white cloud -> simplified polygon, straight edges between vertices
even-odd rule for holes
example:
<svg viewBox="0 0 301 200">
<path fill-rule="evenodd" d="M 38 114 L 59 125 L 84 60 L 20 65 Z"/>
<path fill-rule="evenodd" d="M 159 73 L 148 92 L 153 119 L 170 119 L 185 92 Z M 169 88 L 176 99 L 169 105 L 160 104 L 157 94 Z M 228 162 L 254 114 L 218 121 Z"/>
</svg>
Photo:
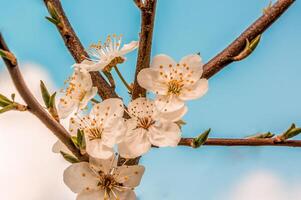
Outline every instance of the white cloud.
<svg viewBox="0 0 301 200">
<path fill-rule="evenodd" d="M 1 199 L 10 200 L 49 200 L 60 199 L 69 200 L 74 199 L 74 196 L 64 184 L 62 178 L 63 171 L 68 164 L 58 155 L 51 152 L 51 149 L 56 139 L 48 129 L 34 116 L 28 113 L 12 112 L 8 112 L 0 115 L 0 156 L 1 160 L 0 171 L 0 177 Z M 22 66 L 22 72 L 30 89 L 41 102 L 41 96 L 39 90 L 39 80 L 43 79 L 49 88 L 54 88 L 53 84 L 46 71 L 36 64 L 27 64 Z M 14 87 L 7 72 L 4 70 L 0 72 L 0 92 L 9 96 L 12 92 L 16 93 L 16 97 L 17 101 L 21 101 L 19 96 Z"/>
<path fill-rule="evenodd" d="M 229 200 L 301 200 L 301 182 L 297 183 L 290 183 L 269 171 L 258 171 L 253 172 L 249 174 L 241 180 L 238 183 L 230 193 Z"/>
</svg>

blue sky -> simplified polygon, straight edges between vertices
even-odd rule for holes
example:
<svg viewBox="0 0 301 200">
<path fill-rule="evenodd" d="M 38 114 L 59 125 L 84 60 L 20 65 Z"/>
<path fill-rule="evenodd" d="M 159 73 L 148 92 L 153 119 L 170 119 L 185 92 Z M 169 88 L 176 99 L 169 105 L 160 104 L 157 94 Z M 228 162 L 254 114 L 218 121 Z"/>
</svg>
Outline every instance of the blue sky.
<svg viewBox="0 0 301 200">
<path fill-rule="evenodd" d="M 183 136 L 194 136 L 208 128 L 212 128 L 212 137 L 242 137 L 258 132 L 270 131 L 278 133 L 284 130 L 293 122 L 301 127 L 301 94 L 299 90 L 301 83 L 300 51 L 301 39 L 301 4 L 297 1 L 269 30 L 265 32 L 257 49 L 251 56 L 244 60 L 230 65 L 215 76 L 209 81 L 210 87 L 208 94 L 199 100 L 189 102 L 189 112 L 185 118 L 188 123 L 183 130 Z M 242 147 L 206 147 L 195 150 L 184 147 L 153 150 L 143 158 L 142 162 L 147 168 L 143 181 L 138 190 L 139 197 L 145 200 L 162 199 L 170 200 L 197 199 L 218 200 L 232 188 L 242 177 L 255 170 L 262 170 L 270 171 L 282 177 L 284 181 L 292 183 L 300 181 L 301 149 L 261 147 L 256 148 Z M 262 9 L 269 4 L 269 0 L 229 0 L 225 1 L 173 0 L 159 0 L 155 25 L 153 55 L 164 53 L 178 59 L 190 53 L 201 52 L 204 63 L 224 48 L 262 13 Z M 58 86 L 62 86 L 63 82 L 71 71 L 70 67 L 74 61 L 66 49 L 56 29 L 43 17 L 48 15 L 41 0 L 18 0 L 18 3 L 12 1 L 0 0 L 1 5 L 0 10 L 0 29 L 11 49 L 18 57 L 20 62 L 34 62 L 44 67 Z M 139 11 L 130 0 L 62 0 L 63 5 L 74 27 L 85 47 L 94 42 L 105 39 L 106 35 L 113 33 L 123 34 L 126 42 L 138 39 L 140 16 Z M 132 81 L 136 56 L 136 52 L 128 55 L 128 62 L 120 68 L 127 79 Z M 121 95 L 128 96 L 121 84 L 117 90 Z"/>
</svg>

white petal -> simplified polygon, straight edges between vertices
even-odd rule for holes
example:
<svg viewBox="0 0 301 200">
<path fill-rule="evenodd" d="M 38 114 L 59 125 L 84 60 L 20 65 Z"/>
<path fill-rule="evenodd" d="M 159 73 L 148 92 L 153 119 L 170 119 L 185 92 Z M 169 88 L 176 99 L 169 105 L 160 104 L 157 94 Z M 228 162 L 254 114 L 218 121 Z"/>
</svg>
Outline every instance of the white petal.
<svg viewBox="0 0 301 200">
<path fill-rule="evenodd" d="M 101 139 L 88 140 L 90 139 L 88 138 L 85 133 L 86 145 L 86 150 L 89 155 L 96 158 L 102 159 L 106 159 L 110 158 L 113 154 L 114 152 L 113 148 L 107 146 L 103 144 Z"/>
<path fill-rule="evenodd" d="M 198 81 L 193 85 L 189 87 L 183 88 L 179 96 L 179 99 L 183 100 L 183 101 L 195 99 L 202 97 L 208 90 L 208 80 L 206 79 L 201 79 Z"/>
<path fill-rule="evenodd" d="M 173 123 L 165 123 L 167 122 L 158 124 L 155 125 L 150 127 L 149 132 L 150 133 L 149 137 L 152 144 L 159 147 L 163 147 L 170 146 L 172 147 L 177 146 L 181 138 L 181 131 L 177 124 Z"/>
<path fill-rule="evenodd" d="M 200 55 L 196 54 L 192 54 L 187 56 L 186 56 L 181 59 L 180 64 L 180 65 L 184 65 L 185 64 L 190 67 L 195 68 L 195 67 L 197 68 L 201 68 L 201 70 L 203 66 L 202 61 L 202 57 L 201 59 Z"/>
<path fill-rule="evenodd" d="M 150 143 L 148 138 L 147 133 L 144 129 L 140 128 L 133 130 L 128 130 L 128 135 L 123 142 L 118 145 L 118 149 L 121 156 L 125 158 L 134 158 L 142 155 L 149 151 L 151 147 L 151 143 Z"/>
<path fill-rule="evenodd" d="M 62 151 L 64 152 L 72 155 L 72 153 L 66 146 L 66 145 L 59 140 L 53 145 L 52 150 L 52 152 L 56 153 L 60 153 Z"/>
<path fill-rule="evenodd" d="M 67 168 L 64 172 L 64 176 L 63 174 L 65 184 L 75 193 L 79 193 L 88 189 L 91 190 L 96 189 L 99 180 L 98 179 L 90 168 L 89 163 L 85 162 L 80 162 L 82 163 L 77 163 L 73 164 Z"/>
<path fill-rule="evenodd" d="M 59 101 L 58 106 L 58 113 L 60 118 L 63 119 L 67 118 L 74 110 L 76 108 L 77 104 L 76 102 L 67 97 L 61 99 L 64 99 L 64 101 Z"/>
<path fill-rule="evenodd" d="M 178 96 L 172 95 L 164 96 L 158 95 L 155 100 L 155 104 L 159 112 L 173 112 L 183 108 L 185 104 L 184 103 L 184 102 L 177 97 Z"/>
<path fill-rule="evenodd" d="M 86 191 L 81 193 L 77 196 L 76 200 L 104 200 L 104 194 L 105 196 L 104 190 L 93 190 L 91 191 Z"/>
<path fill-rule="evenodd" d="M 112 119 L 109 125 L 107 123 L 102 134 L 102 143 L 109 147 L 113 147 L 115 144 L 120 143 L 123 139 L 125 135 L 127 128 L 123 118 L 115 118 L 117 119 Z"/>
<path fill-rule="evenodd" d="M 139 42 L 137 41 L 133 41 L 128 44 L 126 44 L 120 49 L 119 54 L 122 56 L 134 50 L 139 46 Z"/>
<path fill-rule="evenodd" d="M 128 111 L 130 116 L 134 118 L 137 117 L 142 118 L 150 116 L 148 115 L 153 115 L 153 113 L 155 110 L 155 106 L 154 101 L 151 100 L 143 97 L 140 97 L 130 102 L 128 106 Z"/>
<path fill-rule="evenodd" d="M 132 188 L 137 187 L 140 183 L 145 170 L 144 166 L 139 165 L 129 166 L 123 165 L 125 166 L 118 167 L 115 172 L 114 174 L 116 181 L 123 184 L 124 186 Z"/>
<path fill-rule="evenodd" d="M 132 200 L 136 200 L 136 196 L 133 190 L 128 189 L 123 191 L 119 191 L 116 189 L 114 189 L 114 191 L 115 195 L 119 198 L 116 200 Z M 111 199 L 109 200 L 115 200 L 117 199 L 113 198 Z"/>
<path fill-rule="evenodd" d="M 183 106 L 183 107 L 175 111 L 169 112 L 159 112 L 157 115 L 157 116 L 160 120 L 174 122 L 178 121 L 186 114 L 188 110 L 187 106 Z"/>
<path fill-rule="evenodd" d="M 96 95 L 98 90 L 97 87 L 93 87 L 88 91 L 87 92 L 84 97 L 81 101 L 79 105 L 79 109 L 84 109 L 92 98 Z"/>
<path fill-rule="evenodd" d="M 169 64 L 170 65 L 175 66 L 177 63 L 170 57 L 164 54 L 160 54 L 156 56 L 155 56 L 152 61 L 151 64 L 151 68 L 155 68 L 160 69 L 160 66 L 167 67 L 166 69 L 168 69 Z"/>
<path fill-rule="evenodd" d="M 106 120 L 111 120 L 112 118 L 121 117 L 122 117 L 124 113 L 124 109 L 122 100 L 118 98 L 109 98 L 111 99 L 107 99 L 100 103 L 94 105 L 90 114 L 91 119 L 92 118 L 96 116 L 97 119 L 101 119 L 102 117 L 105 121 L 104 120 L 104 124 Z"/>
<path fill-rule="evenodd" d="M 79 120 L 77 118 L 71 117 L 69 121 L 69 132 L 70 132 L 72 136 L 76 136 L 77 134 L 78 129 L 79 129 L 81 128 Z"/>
<path fill-rule="evenodd" d="M 107 159 L 100 159 L 94 158 L 90 156 L 89 163 L 90 163 L 90 167 L 97 171 L 101 171 L 105 173 L 106 174 L 110 173 L 111 168 L 117 166 L 118 159 L 114 155 Z"/>
<path fill-rule="evenodd" d="M 163 80 L 160 76 L 160 75 L 159 71 L 151 68 L 147 68 L 142 70 L 141 70 L 138 75 L 137 78 L 139 85 L 147 90 L 154 92 L 154 93 L 162 95 L 167 94 L 168 90 L 168 88 L 167 84 L 163 82 Z"/>
</svg>

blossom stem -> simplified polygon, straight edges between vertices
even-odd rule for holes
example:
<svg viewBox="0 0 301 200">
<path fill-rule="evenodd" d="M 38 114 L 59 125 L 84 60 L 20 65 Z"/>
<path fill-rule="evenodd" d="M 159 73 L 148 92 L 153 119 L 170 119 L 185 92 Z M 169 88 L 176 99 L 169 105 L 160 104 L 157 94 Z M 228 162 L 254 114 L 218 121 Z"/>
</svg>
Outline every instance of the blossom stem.
<svg viewBox="0 0 301 200">
<path fill-rule="evenodd" d="M 122 75 L 117 66 L 114 66 L 114 68 L 117 73 L 117 74 L 121 80 L 122 82 L 131 94 L 132 90 L 131 86 L 130 86 Z"/>
</svg>

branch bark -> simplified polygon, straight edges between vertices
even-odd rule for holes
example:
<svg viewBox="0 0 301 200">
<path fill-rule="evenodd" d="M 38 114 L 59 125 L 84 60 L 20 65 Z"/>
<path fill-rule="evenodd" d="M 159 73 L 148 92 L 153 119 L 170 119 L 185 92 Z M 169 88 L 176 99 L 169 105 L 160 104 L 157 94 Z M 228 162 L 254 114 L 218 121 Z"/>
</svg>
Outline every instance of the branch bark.
<svg viewBox="0 0 301 200">
<path fill-rule="evenodd" d="M 239 54 L 244 48 L 246 44 L 247 39 L 250 41 L 260 34 L 261 34 L 275 22 L 296 0 L 278 0 L 274 5 L 266 9 L 263 15 L 258 19 L 250 26 L 233 42 L 225 49 L 213 58 L 206 64 L 204 66 L 203 78 L 207 78 L 208 79 L 214 75 L 222 69 L 229 64 L 233 62 L 232 58 Z"/>
<path fill-rule="evenodd" d="M 54 8 L 58 15 L 59 19 L 61 23 L 56 25 L 56 26 L 64 41 L 66 46 L 76 62 L 79 63 L 83 61 L 84 59 L 89 57 L 83 46 L 80 41 L 73 29 L 64 11 L 60 2 L 60 0 L 44 0 L 44 2 L 50 14 L 52 11 L 50 10 L 49 3 Z M 118 97 L 114 89 L 113 89 L 99 72 L 90 72 L 93 83 L 93 85 L 97 87 L 98 89 L 98 93 L 102 99 L 113 98 L 114 98 Z"/>
<path fill-rule="evenodd" d="M 301 140 L 287 140 L 282 142 L 278 141 L 274 138 L 262 139 L 257 138 L 241 139 L 236 139 L 216 138 L 210 138 L 202 145 L 217 146 L 278 146 L 297 147 L 301 147 Z M 194 138 L 182 138 L 178 145 L 181 146 L 186 146 L 193 147 L 192 143 Z"/>
<path fill-rule="evenodd" d="M 16 59 L 14 63 L 10 60 L 3 57 L 4 62 L 8 70 L 16 88 L 21 96 L 28 106 L 28 110 L 38 118 L 47 126 L 47 128 L 51 130 L 67 147 L 79 160 L 84 161 L 88 160 L 88 157 L 84 155 L 81 155 L 80 151 L 75 147 L 70 138 L 68 131 L 59 123 L 52 118 L 39 103 L 32 94 L 26 84 L 20 71 Z M 10 52 L 8 47 L 5 42 L 0 32 L 0 49 Z"/>
<path fill-rule="evenodd" d="M 135 79 L 132 94 L 132 99 L 135 99 L 141 96 L 145 96 L 146 94 L 146 90 L 139 85 L 137 81 L 137 76 L 140 71 L 145 68 L 149 68 L 151 56 L 152 42 L 154 25 L 156 8 L 157 0 L 146 0 L 146 1 L 141 9 L 140 7 L 141 13 L 141 28 L 139 46 L 137 62 L 136 68 Z"/>
</svg>

